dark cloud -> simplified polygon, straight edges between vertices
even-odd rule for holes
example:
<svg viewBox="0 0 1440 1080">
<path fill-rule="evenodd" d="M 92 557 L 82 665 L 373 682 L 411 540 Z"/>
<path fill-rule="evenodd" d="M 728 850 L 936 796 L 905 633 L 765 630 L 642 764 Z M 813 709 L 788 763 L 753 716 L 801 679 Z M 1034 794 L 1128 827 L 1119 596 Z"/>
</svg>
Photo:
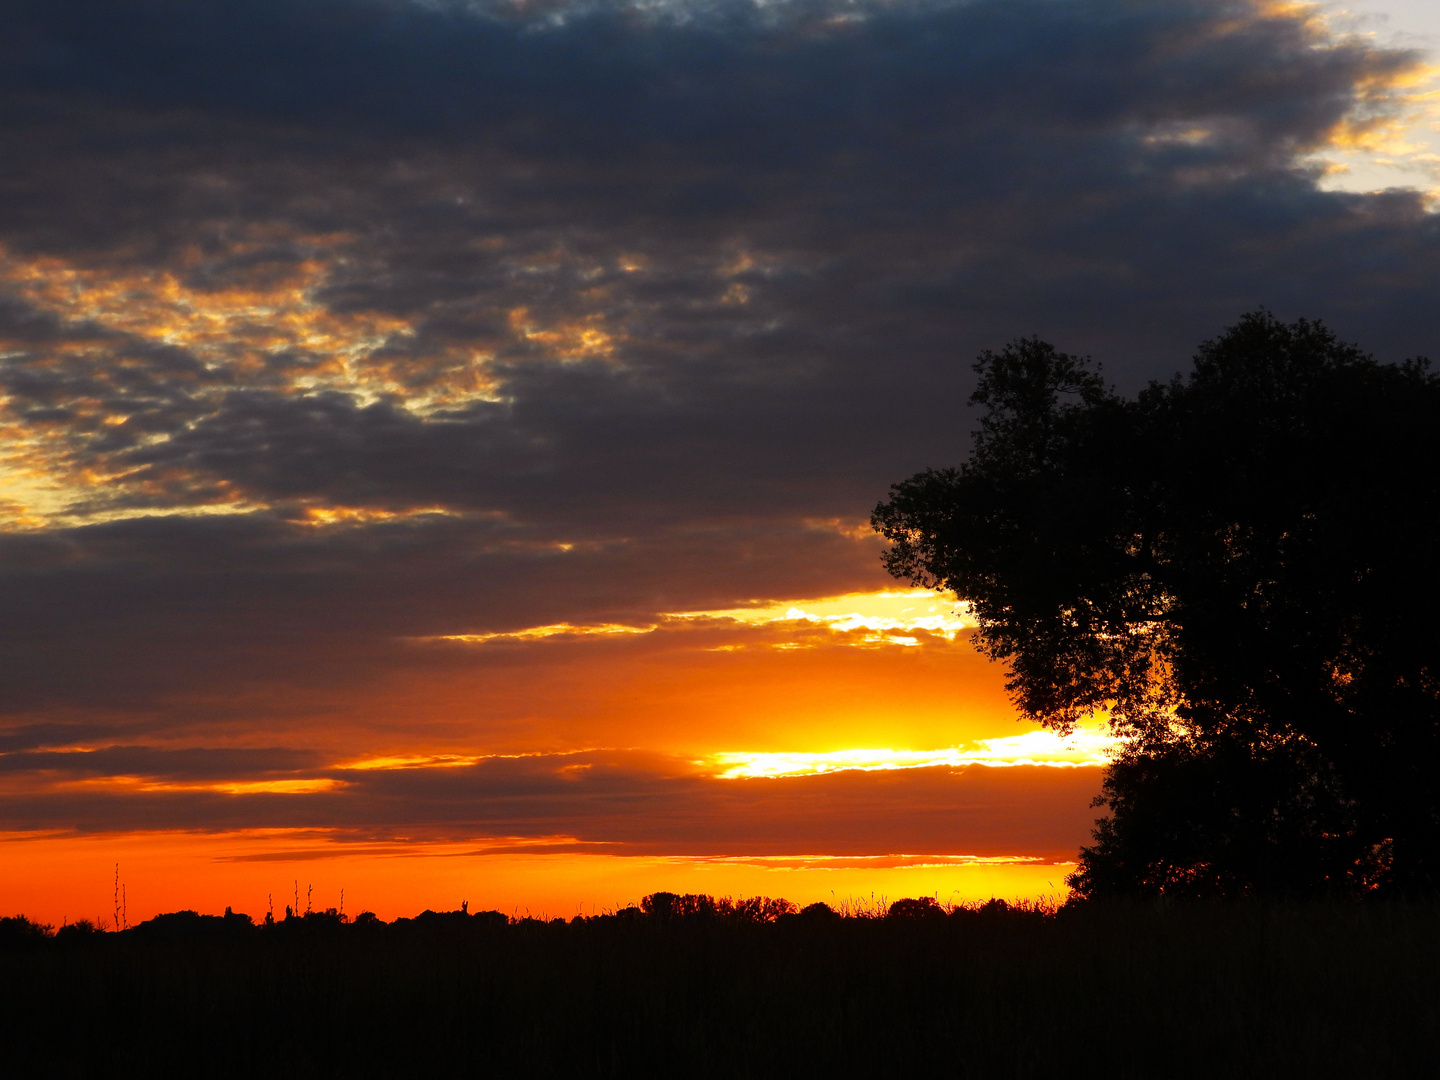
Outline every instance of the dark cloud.
<svg viewBox="0 0 1440 1080">
<path fill-rule="evenodd" d="M 49 777 L 74 777 L 121 776 L 182 782 L 214 780 L 241 781 L 284 778 L 306 769 L 314 770 L 321 763 L 316 753 L 282 748 L 247 749 L 197 748 L 165 750 L 147 746 L 113 746 L 98 750 L 39 751 L 35 750 L 0 753 L 0 775 L 36 773 Z"/>
<path fill-rule="evenodd" d="M 1089 823 L 1088 799 L 1099 789 L 1098 769 L 1024 766 L 919 769 L 758 780 L 721 780 L 696 774 L 692 764 L 653 754 L 592 753 L 491 759 L 472 766 L 365 770 L 313 770 L 309 775 L 344 778 L 344 788 L 311 794 L 235 793 L 183 790 L 132 792 L 68 789 L 20 797 L 0 794 L 0 828 L 8 831 L 65 830 L 84 833 L 173 828 L 275 828 L 311 830 L 346 844 L 569 837 L 613 854 L 770 855 L 960 854 L 1070 857 Z M 167 755 L 118 747 L 105 752 L 124 776 L 155 770 L 171 782 L 284 778 L 300 760 L 278 751 L 230 752 L 230 773 L 220 776 L 227 752 L 182 751 Z M 77 754 L 0 755 L 0 771 L 87 774 L 101 763 Z"/>
<path fill-rule="evenodd" d="M 597 646 L 544 642 L 483 649 L 418 640 L 443 635 L 503 632 L 564 622 L 653 625 L 658 612 L 726 607 L 752 596 L 834 594 L 854 583 L 853 561 L 868 569 L 874 550 L 824 526 L 800 530 L 773 523 L 663 529 L 628 538 L 579 542 L 569 551 L 533 541 L 523 529 L 459 519 L 326 529 L 299 527 L 268 513 L 238 517 L 173 517 L 130 519 L 61 533 L 0 537 L 0 576 L 9 617 L 0 632 L 5 657 L 4 708 L 50 746 L 89 740 L 100 729 L 119 739 L 137 723 L 165 729 L 211 720 L 264 725 L 266 718 L 333 717 L 399 673 L 452 675 L 515 662 L 544 666 Z M 651 639 L 621 642 L 628 651 L 668 652 L 724 644 L 734 633 L 677 626 Z M 68 709 L 80 711 L 68 724 L 37 725 L 37 719 Z"/>
<path fill-rule="evenodd" d="M 1385 114 L 1386 88 L 1416 57 L 1326 37 L 1303 17 L 1236 0 L 979 0 L 963 3 L 503 7 L 401 0 L 20 2 L 0 12 L 0 374 L 8 459 L 30 487 L 0 490 L 19 524 L 0 539 L 0 710 L 16 749 L 144 739 L 188 726 L 346 721 L 360 696 L 417 671 L 483 670 L 503 653 L 417 648 L 413 638 L 557 623 L 652 620 L 656 613 L 879 586 L 873 547 L 844 536 L 895 479 L 967 452 L 969 363 L 976 351 L 1031 332 L 1100 356 L 1125 387 L 1181 368 L 1194 344 L 1251 307 L 1323 317 L 1388 360 L 1427 350 L 1439 329 L 1440 232 L 1417 192 L 1350 195 L 1322 191 L 1304 157 L 1341 123 Z M 180 805 L 224 821 L 290 803 L 193 794 L 137 804 L 172 822 Z"/>
</svg>

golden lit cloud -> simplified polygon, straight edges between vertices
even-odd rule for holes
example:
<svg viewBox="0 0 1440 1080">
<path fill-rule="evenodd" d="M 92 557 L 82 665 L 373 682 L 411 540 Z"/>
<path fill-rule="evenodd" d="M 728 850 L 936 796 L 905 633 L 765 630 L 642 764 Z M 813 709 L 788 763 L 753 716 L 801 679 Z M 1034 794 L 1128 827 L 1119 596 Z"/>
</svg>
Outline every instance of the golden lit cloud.
<svg viewBox="0 0 1440 1080">
<path fill-rule="evenodd" d="M 557 623 L 501 632 L 437 635 L 422 640 L 470 644 L 562 638 L 566 639 L 648 634 L 662 628 L 676 628 L 707 623 L 729 624 L 738 628 L 833 632 L 838 635 L 855 635 L 860 644 L 914 647 L 922 642 L 915 632 L 951 641 L 968 626 L 960 612 L 964 605 L 930 590 L 880 590 L 809 599 L 762 602 L 735 608 L 660 613 L 657 622 L 641 624 L 606 623 L 594 624 Z M 769 643 L 774 648 L 800 647 L 796 642 Z M 732 644 L 716 647 L 723 650 L 743 647 Z"/>
<path fill-rule="evenodd" d="M 328 279 L 334 250 L 347 240 L 342 236 L 285 238 L 261 234 L 229 245 L 225 256 L 239 259 L 283 238 L 310 249 L 312 255 L 259 282 L 205 290 L 186 284 L 185 276 L 215 257 L 190 251 L 174 267 L 150 270 L 133 267 L 120 271 L 74 265 L 59 257 L 21 258 L 0 250 L 0 282 L 36 309 L 51 313 L 73 327 L 93 326 L 151 343 L 183 348 L 212 368 L 225 368 L 264 379 L 266 355 L 297 349 L 318 359 L 295 384 L 302 388 L 333 388 L 372 395 L 403 390 L 358 363 L 396 336 L 412 332 L 407 321 L 371 312 L 336 313 L 315 298 Z"/>
<path fill-rule="evenodd" d="M 1332 127 L 1323 145 L 1310 154 L 1309 163 L 1321 171 L 1323 189 L 1368 192 L 1401 187 L 1418 188 L 1430 196 L 1426 203 L 1434 211 L 1440 191 L 1440 65 L 1420 59 L 1410 65 L 1372 74 L 1355 82 L 1357 106 Z M 1376 32 L 1357 29 L 1356 14 L 1342 7 L 1326 12 L 1313 5 L 1288 5 L 1303 10 L 1320 32 L 1346 35 L 1371 45 L 1376 44 Z"/>
<path fill-rule="evenodd" d="M 164 409 L 182 408 L 193 420 L 220 408 L 227 394 L 242 386 L 289 397 L 338 392 L 362 407 L 385 401 L 425 420 L 440 411 L 503 401 L 496 360 L 528 356 L 565 361 L 612 356 L 617 332 L 605 328 L 600 313 L 556 319 L 529 307 L 510 308 L 507 330 L 461 343 L 426 341 L 415 354 L 416 329 L 408 319 L 361 308 L 334 309 L 323 297 L 346 267 L 352 235 L 293 235 L 254 225 L 219 250 L 186 249 L 164 267 L 85 265 L 55 255 L 25 256 L 0 246 L 0 289 L 53 320 L 63 333 L 37 349 L 32 341 L 0 342 L 0 355 L 45 378 L 71 372 L 66 395 L 50 419 L 10 412 L 15 403 L 0 396 L 0 527 L 27 528 L 74 525 L 159 512 L 180 497 L 190 513 L 252 511 L 266 506 L 224 479 L 200 484 L 176 466 L 167 471 L 111 464 L 106 455 L 77 452 L 104 443 L 108 432 L 123 429 L 125 446 L 161 445 L 182 429 L 173 422 L 153 426 L 147 415 L 157 407 L 155 375 L 144 356 L 150 349 L 179 349 L 200 366 L 166 374 Z M 343 507 L 315 507 L 304 515 L 306 524 L 355 523 L 380 511 Z M 145 509 L 119 510 L 102 506 L 96 494 L 122 490 L 142 496 Z M 261 270 L 217 286 L 230 265 L 259 259 Z M 596 308 L 608 302 L 599 285 L 584 297 Z M 267 256 L 271 247 L 287 252 L 284 258 Z"/>
<path fill-rule="evenodd" d="M 141 511 L 72 510 L 105 490 L 120 488 L 162 496 L 165 483 L 185 483 L 184 475 L 147 473 L 143 482 L 132 468 L 105 466 L 103 457 L 78 464 L 75 450 L 142 416 L 136 446 L 164 443 L 170 432 L 144 429 L 143 414 L 156 403 L 134 387 L 151 385 L 144 361 L 127 357 L 129 347 L 182 349 L 201 366 L 176 378 L 164 393 L 184 398 L 190 412 L 204 415 L 237 385 L 251 385 L 287 395 L 339 391 L 364 404 L 391 397 L 420 412 L 492 393 L 493 381 L 476 362 L 422 364 L 440 375 L 417 380 L 415 368 L 402 372 L 378 356 L 385 347 L 413 333 L 406 320 L 366 311 L 335 312 L 318 298 L 346 236 L 278 237 L 254 229 L 255 235 L 232 243 L 221 255 L 240 260 L 281 239 L 310 251 L 309 256 L 248 282 L 215 288 L 193 286 L 186 280 L 218 257 L 190 251 L 166 268 L 81 266 L 57 256 L 23 257 L 0 247 L 0 289 L 53 318 L 66 334 L 38 351 L 22 342 L 7 355 L 42 373 L 84 372 L 54 421 L 5 416 L 11 402 L 0 398 L 0 437 L 5 447 L 0 465 L 0 521 L 20 529 L 108 520 Z M 243 512 L 259 508 L 238 490 L 220 481 L 202 494 L 188 491 L 185 510 L 192 513 Z"/>
<path fill-rule="evenodd" d="M 1064 738 L 1049 730 L 1037 730 L 1018 735 L 976 740 L 975 749 L 950 748 L 934 750 L 855 749 L 815 753 L 795 752 L 721 752 L 699 763 L 715 769 L 718 777 L 728 779 L 807 776 L 854 770 L 868 772 L 948 766 L 954 768 L 976 765 L 992 767 L 1041 766 L 1065 768 L 1105 766 L 1118 740 L 1104 732 L 1081 729 Z"/>
<path fill-rule="evenodd" d="M 412 754 L 408 755 L 389 755 L 368 757 L 339 764 L 335 768 L 360 771 L 424 768 L 438 768 L 471 766 L 484 759 L 484 755 L 430 754 Z"/>
<path fill-rule="evenodd" d="M 453 642 L 467 644 L 484 644 L 500 641 L 528 641 L 559 637 L 603 637 L 619 635 L 645 634 L 655 630 L 654 626 L 637 626 L 610 623 L 602 624 L 582 624 L 558 623 L 513 631 L 475 634 L 436 635 L 423 640 Z"/>
<path fill-rule="evenodd" d="M 438 516 L 457 516 L 444 507 L 438 506 L 418 507 L 401 511 L 395 511 L 377 508 L 340 506 L 311 506 L 304 507 L 298 520 L 300 524 L 318 527 L 345 525 L 365 525 L 419 519 Z"/>
<path fill-rule="evenodd" d="M 467 754 L 444 753 L 434 754 L 371 755 L 334 765 L 335 769 L 368 771 L 468 767 L 484 761 L 519 760 L 529 758 L 552 757 L 563 758 L 567 756 L 587 752 L 581 749 L 555 752 L 535 751 L 520 753 Z M 564 766 L 561 771 L 575 768 L 579 766 Z"/>
<path fill-rule="evenodd" d="M 540 347 L 553 358 L 572 361 L 576 360 L 609 357 L 614 353 L 615 345 L 613 335 L 602 328 L 600 315 L 591 315 L 579 321 L 542 326 L 536 322 L 533 313 L 527 307 L 516 307 L 509 312 L 509 326 L 519 337 Z"/>
<path fill-rule="evenodd" d="M 332 778 L 299 778 L 244 781 L 234 780 L 199 782 L 174 781 L 124 775 L 116 775 L 71 781 L 56 785 L 59 788 L 114 790 L 141 793 L 208 792 L 236 795 L 265 794 L 285 794 L 302 795 L 323 793 L 343 788 L 345 781 Z"/>
<path fill-rule="evenodd" d="M 797 628 L 821 628 L 841 633 L 863 632 L 862 640 L 867 643 L 914 646 L 920 641 L 909 632 L 918 631 L 951 640 L 968 625 L 960 613 L 962 605 L 931 590 L 912 589 L 852 593 L 816 599 L 764 603 L 729 609 L 669 613 L 664 617 L 685 620 L 724 620 L 752 627 L 767 627 L 793 625 Z"/>
</svg>

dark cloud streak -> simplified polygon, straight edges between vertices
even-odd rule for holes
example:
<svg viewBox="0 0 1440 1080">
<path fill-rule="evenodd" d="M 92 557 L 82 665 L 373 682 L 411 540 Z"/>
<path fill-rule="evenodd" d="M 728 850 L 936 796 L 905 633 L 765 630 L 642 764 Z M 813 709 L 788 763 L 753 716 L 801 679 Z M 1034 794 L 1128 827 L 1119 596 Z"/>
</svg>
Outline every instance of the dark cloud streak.
<svg viewBox="0 0 1440 1080">
<path fill-rule="evenodd" d="M 309 774 L 344 778 L 343 789 L 309 794 L 232 794 L 198 791 L 109 792 L 68 788 L 50 794 L 0 795 L 0 830 L 16 832 L 67 830 L 80 834 L 147 829 L 277 828 L 318 831 L 344 844 L 383 842 L 468 842 L 488 838 L 572 838 L 615 854 L 769 855 L 907 853 L 1069 857 L 1089 821 L 1088 800 L 1099 787 L 1097 769 L 1012 768 L 925 769 L 758 780 L 719 780 L 696 774 L 691 764 L 638 753 L 594 752 L 584 754 L 491 759 L 472 766 L 373 770 L 322 770 Z M 108 752 L 136 770 L 161 766 L 174 781 L 213 780 L 227 753 L 186 751 L 165 755 L 114 747 Z M 235 778 L 272 777 L 298 763 L 282 752 L 229 752 Z M 69 755 L 0 755 L 0 774 L 50 768 Z"/>
</svg>

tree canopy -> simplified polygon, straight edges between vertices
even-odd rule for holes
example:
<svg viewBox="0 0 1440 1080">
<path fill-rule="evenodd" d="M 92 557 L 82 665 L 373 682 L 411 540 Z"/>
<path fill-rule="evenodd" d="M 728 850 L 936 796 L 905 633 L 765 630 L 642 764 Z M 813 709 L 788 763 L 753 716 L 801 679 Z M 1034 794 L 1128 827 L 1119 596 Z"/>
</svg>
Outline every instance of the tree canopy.
<svg viewBox="0 0 1440 1080">
<path fill-rule="evenodd" d="M 954 594 L 969 605 L 980 649 L 1008 665 L 1010 691 L 1021 713 L 1063 733 L 1087 715 L 1104 715 L 1123 741 L 1102 789 L 1107 810 L 1069 883 L 1079 896 L 1158 893 L 1205 896 L 1433 888 L 1440 880 L 1440 551 L 1440 381 L 1423 359 L 1384 365 L 1314 321 L 1283 323 L 1262 310 L 1201 345 L 1189 373 L 1126 399 L 1109 388 L 1095 365 L 1032 337 L 980 355 L 973 403 L 984 410 L 970 460 L 960 468 L 928 470 L 893 486 L 871 521 L 890 543 L 883 562 L 895 576 Z"/>
</svg>

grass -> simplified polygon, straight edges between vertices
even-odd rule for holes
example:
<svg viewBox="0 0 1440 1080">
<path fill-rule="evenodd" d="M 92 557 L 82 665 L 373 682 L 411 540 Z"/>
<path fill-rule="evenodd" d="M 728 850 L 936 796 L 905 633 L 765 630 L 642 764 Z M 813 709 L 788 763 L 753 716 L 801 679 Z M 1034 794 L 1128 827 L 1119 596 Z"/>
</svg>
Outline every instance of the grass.
<svg viewBox="0 0 1440 1080">
<path fill-rule="evenodd" d="M 566 922 L 512 921 L 497 913 L 431 913 L 389 924 L 322 913 L 255 927 L 244 917 L 165 916 L 119 934 L 72 929 L 47 937 L 10 919 L 0 924 L 0 1037 L 8 1076 L 248 1076 L 745 1077 L 854 1076 L 1041 1077 L 1430 1076 L 1440 1060 L 1440 906 L 1435 903 L 1172 905 L 943 909 L 915 902 L 888 917 L 842 917 L 813 910 L 673 903 L 662 901 L 609 916 Z"/>
</svg>

